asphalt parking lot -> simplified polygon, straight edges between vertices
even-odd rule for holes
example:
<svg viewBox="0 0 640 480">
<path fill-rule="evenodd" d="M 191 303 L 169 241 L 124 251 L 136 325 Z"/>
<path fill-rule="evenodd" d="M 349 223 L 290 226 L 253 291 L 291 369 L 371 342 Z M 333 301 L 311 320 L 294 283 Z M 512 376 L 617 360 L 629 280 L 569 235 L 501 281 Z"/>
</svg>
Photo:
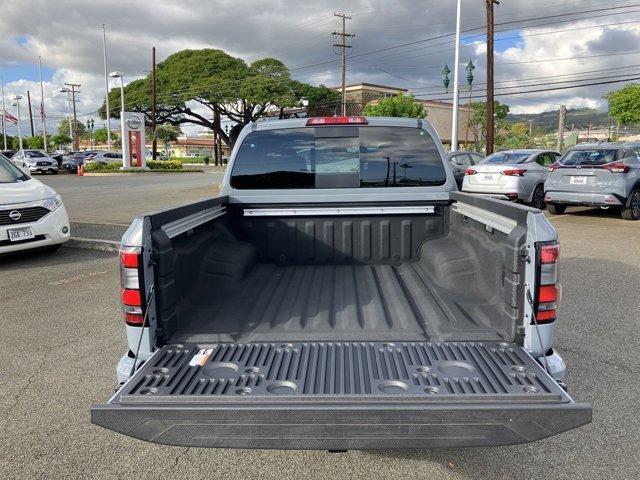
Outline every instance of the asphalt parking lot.
<svg viewBox="0 0 640 480">
<path fill-rule="evenodd" d="M 89 423 L 89 409 L 92 403 L 103 402 L 113 393 L 115 364 L 124 351 L 125 339 L 119 304 L 119 275 L 115 253 L 64 247 L 54 254 L 30 254 L 0 260 L 0 329 L 2 333 L 2 360 L 0 364 L 0 410 L 3 414 L 0 441 L 0 478 L 279 478 L 323 478 L 556 479 L 640 479 L 640 411 L 638 406 L 640 373 L 638 324 L 640 308 L 640 223 L 626 222 L 610 212 L 584 209 L 576 213 L 551 218 L 559 233 L 562 246 L 561 275 L 564 294 L 555 346 L 569 365 L 568 386 L 573 397 L 594 405 L 593 424 L 541 442 L 514 447 L 420 451 L 352 451 L 345 453 L 218 450 L 167 447 L 140 442 L 96 427 Z M 199 199 L 215 193 L 220 174 L 187 174 L 183 175 L 150 175 L 141 180 L 135 177 L 47 177 L 43 179 L 61 193 L 74 222 L 89 224 L 104 223 L 122 225 L 139 212 Z"/>
</svg>

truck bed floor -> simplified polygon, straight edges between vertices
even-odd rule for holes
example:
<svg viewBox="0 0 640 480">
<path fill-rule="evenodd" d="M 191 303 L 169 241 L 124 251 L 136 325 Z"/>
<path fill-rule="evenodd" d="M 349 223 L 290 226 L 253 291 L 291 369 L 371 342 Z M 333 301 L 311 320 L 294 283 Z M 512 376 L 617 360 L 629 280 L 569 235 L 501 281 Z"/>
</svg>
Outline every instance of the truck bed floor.
<svg viewBox="0 0 640 480">
<path fill-rule="evenodd" d="M 175 342 L 266 341 L 390 341 L 438 341 L 464 339 L 477 341 L 505 339 L 508 334 L 474 322 L 473 312 L 463 311 L 453 298 L 447 298 L 447 304 L 430 284 L 419 262 L 398 265 L 311 265 L 279 266 L 269 263 L 260 263 L 255 265 L 242 282 L 234 287 L 210 285 L 201 285 L 179 313 L 179 329 L 170 339 Z"/>
</svg>

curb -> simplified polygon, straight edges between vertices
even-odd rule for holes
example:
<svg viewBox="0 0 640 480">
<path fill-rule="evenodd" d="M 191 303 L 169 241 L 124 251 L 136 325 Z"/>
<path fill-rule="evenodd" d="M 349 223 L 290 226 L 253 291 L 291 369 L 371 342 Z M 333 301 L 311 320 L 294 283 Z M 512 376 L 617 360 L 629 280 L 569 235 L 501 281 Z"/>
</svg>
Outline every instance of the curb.
<svg viewBox="0 0 640 480">
<path fill-rule="evenodd" d="M 71 237 L 64 245 L 64 247 L 96 250 L 114 252 L 119 252 L 120 242 L 107 240 L 85 238 L 81 237 Z"/>
</svg>

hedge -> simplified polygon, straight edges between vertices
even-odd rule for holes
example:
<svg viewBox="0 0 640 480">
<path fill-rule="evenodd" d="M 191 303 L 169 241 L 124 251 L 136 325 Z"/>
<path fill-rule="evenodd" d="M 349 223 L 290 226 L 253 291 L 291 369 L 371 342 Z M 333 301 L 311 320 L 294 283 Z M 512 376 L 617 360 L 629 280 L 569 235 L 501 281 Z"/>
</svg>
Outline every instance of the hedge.
<svg viewBox="0 0 640 480">
<path fill-rule="evenodd" d="M 157 161 L 149 160 L 145 163 L 150 170 L 174 171 L 183 169 L 182 162 L 172 160 L 170 161 Z M 85 165 L 85 172 L 106 172 L 119 170 L 122 166 L 122 164 L 118 162 L 104 164 L 89 162 Z"/>
<path fill-rule="evenodd" d="M 192 157 L 173 157 L 173 156 L 169 158 L 172 161 L 177 161 L 181 163 L 191 163 L 204 164 L 205 162 L 205 158 L 204 156 Z"/>
</svg>

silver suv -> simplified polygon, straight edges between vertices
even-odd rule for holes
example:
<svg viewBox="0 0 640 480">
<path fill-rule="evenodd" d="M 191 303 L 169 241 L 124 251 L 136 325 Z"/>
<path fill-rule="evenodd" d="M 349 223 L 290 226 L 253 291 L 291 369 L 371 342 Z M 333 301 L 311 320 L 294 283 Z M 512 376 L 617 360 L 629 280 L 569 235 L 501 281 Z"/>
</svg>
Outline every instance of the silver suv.
<svg viewBox="0 0 640 480">
<path fill-rule="evenodd" d="M 604 208 L 612 207 L 620 209 L 624 220 L 640 220 L 640 143 L 603 143 L 601 144 L 584 144 L 570 149 L 560 160 L 549 167 L 550 174 L 545 184 L 545 197 L 550 213 L 559 215 L 565 213 L 567 206 L 598 206 Z"/>
</svg>

